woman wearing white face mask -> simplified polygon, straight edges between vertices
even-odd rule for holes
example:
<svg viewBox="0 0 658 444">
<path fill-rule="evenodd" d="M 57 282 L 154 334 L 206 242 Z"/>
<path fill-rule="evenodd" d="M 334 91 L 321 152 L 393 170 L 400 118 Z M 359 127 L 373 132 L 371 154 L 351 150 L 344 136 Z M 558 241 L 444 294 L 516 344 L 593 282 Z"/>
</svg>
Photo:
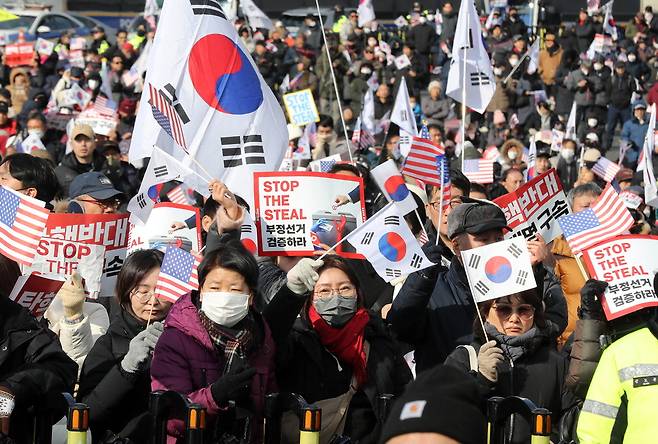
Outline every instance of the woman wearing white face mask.
<svg viewBox="0 0 658 444">
<path fill-rule="evenodd" d="M 198 268 L 198 277 L 200 289 L 182 297 L 172 306 L 164 331 L 155 349 L 151 368 L 152 388 L 178 391 L 207 409 L 209 428 L 212 432 L 218 415 L 227 408 L 229 400 L 236 403 L 236 419 L 233 430 L 221 430 L 236 437 L 248 436 L 248 442 L 260 442 L 265 394 L 275 391 L 274 362 L 275 347 L 267 322 L 251 307 L 257 287 L 259 273 L 256 259 L 239 243 L 234 241 L 225 244 L 219 249 L 207 253 Z M 169 443 L 183 437 L 182 424 L 171 422 L 168 427 Z"/>
</svg>

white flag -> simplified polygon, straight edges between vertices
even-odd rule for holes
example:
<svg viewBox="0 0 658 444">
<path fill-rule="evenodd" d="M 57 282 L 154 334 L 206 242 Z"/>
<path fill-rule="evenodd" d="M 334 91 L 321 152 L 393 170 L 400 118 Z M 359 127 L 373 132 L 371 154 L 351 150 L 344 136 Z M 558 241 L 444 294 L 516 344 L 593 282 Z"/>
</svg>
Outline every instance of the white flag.
<svg viewBox="0 0 658 444">
<path fill-rule="evenodd" d="M 145 2 L 145 6 L 143 16 L 146 17 L 153 16 L 157 15 L 160 11 L 160 8 L 159 8 L 156 0 L 146 0 Z"/>
<path fill-rule="evenodd" d="M 253 171 L 277 171 L 288 148 L 288 136 L 285 117 L 283 111 L 239 37 L 236 30 L 216 1 L 206 2 L 200 7 L 193 2 L 165 1 L 148 64 L 146 83 L 154 87 L 154 101 L 150 91 L 142 95 L 129 154 L 131 162 L 151 155 L 152 146 L 156 145 L 179 160 L 184 159 L 184 152 L 167 132 L 167 123 L 179 121 L 190 155 L 196 160 L 194 164 L 186 160 L 186 166 L 204 176 L 211 176 L 222 180 L 233 191 L 250 201 L 253 194 Z M 152 103 L 164 108 L 158 111 Z M 198 165 L 202 165 L 207 172 L 203 173 Z"/>
<path fill-rule="evenodd" d="M 462 260 L 468 279 L 471 292 L 476 303 L 499 298 L 530 289 L 535 288 L 536 284 L 531 264 L 531 260 L 526 241 L 523 237 L 515 237 L 500 242 L 468 250 L 462 252 Z"/>
<path fill-rule="evenodd" d="M 241 0 L 239 4 L 243 14 L 247 17 L 249 25 L 253 29 L 262 28 L 271 30 L 275 27 L 272 22 L 266 14 L 259 8 L 255 4 L 252 0 Z"/>
<path fill-rule="evenodd" d="M 358 17 L 358 26 L 363 27 L 367 24 L 372 21 L 376 19 L 374 8 L 371 0 L 359 0 L 359 4 L 357 9 Z"/>
<path fill-rule="evenodd" d="M 157 201 L 157 196 L 153 195 L 151 188 L 158 184 L 174 180 L 177 180 L 187 184 L 196 191 L 207 197 L 209 194 L 207 186 L 207 181 L 201 178 L 195 173 L 173 157 L 157 147 L 154 147 L 150 160 L 141 183 L 137 195 L 132 198 L 128 204 L 127 209 L 131 214 L 131 222 L 136 223 L 146 223 L 152 209 Z"/>
<path fill-rule="evenodd" d="M 576 131 L 576 104 L 574 100 L 566 125 L 564 139 L 576 141 L 577 140 Z"/>
<path fill-rule="evenodd" d="M 397 93 L 394 106 L 391 115 L 391 122 L 396 124 L 402 129 L 409 133 L 414 134 L 418 133 L 415 117 L 411 106 L 405 78 L 403 77 Z"/>
<path fill-rule="evenodd" d="M 377 128 L 376 127 L 375 117 L 374 98 L 373 92 L 370 88 L 364 95 L 363 106 L 361 113 L 361 123 L 362 129 L 366 130 L 371 134 L 375 134 Z"/>
<path fill-rule="evenodd" d="M 371 263 L 373 267 L 385 282 L 389 282 L 394 279 L 434 265 L 426 256 L 422 250 L 420 245 L 412 233 L 396 203 L 391 202 L 354 231 L 348 235 L 349 243 Z"/>
<path fill-rule="evenodd" d="M 615 24 L 614 18 L 612 15 L 612 11 L 614 0 L 612 0 L 601 8 L 601 11 L 604 12 L 603 29 L 604 32 L 611 35 L 612 39 L 616 41 L 618 39 L 617 28 Z"/>
<path fill-rule="evenodd" d="M 398 206 L 402 214 L 407 214 L 413 211 L 418 207 L 412 194 L 409 190 L 393 159 L 388 159 L 387 161 L 372 169 L 370 173 L 382 192 L 389 202 L 395 202 Z"/>
<path fill-rule="evenodd" d="M 457 23 L 455 37 L 452 49 L 453 58 L 451 62 L 446 91 L 448 96 L 461 103 L 463 99 L 461 89 L 465 89 L 465 105 L 473 109 L 479 113 L 483 113 L 494 95 L 496 87 L 491 63 L 483 43 L 479 19 L 472 0 L 461 1 Z M 462 83 L 465 77 L 465 84 Z M 464 67 L 466 71 L 464 76 Z"/>
<path fill-rule="evenodd" d="M 643 147 L 644 152 L 642 157 L 643 171 L 643 177 L 645 192 L 645 203 L 650 206 L 654 207 L 658 207 L 658 188 L 654 174 L 652 158 L 655 150 L 655 144 L 654 133 L 656 122 L 656 108 L 655 104 L 651 104 L 649 126 L 645 137 L 645 141 Z"/>
<path fill-rule="evenodd" d="M 527 74 L 533 74 L 537 71 L 539 62 L 539 53 L 540 49 L 539 44 L 539 39 L 538 37 L 528 50 L 528 59 L 529 61 L 527 69 Z"/>
<path fill-rule="evenodd" d="M 32 154 L 33 151 L 37 150 L 46 150 L 46 148 L 39 137 L 33 134 L 30 134 L 24 139 L 20 142 L 18 151 L 23 153 Z"/>
</svg>

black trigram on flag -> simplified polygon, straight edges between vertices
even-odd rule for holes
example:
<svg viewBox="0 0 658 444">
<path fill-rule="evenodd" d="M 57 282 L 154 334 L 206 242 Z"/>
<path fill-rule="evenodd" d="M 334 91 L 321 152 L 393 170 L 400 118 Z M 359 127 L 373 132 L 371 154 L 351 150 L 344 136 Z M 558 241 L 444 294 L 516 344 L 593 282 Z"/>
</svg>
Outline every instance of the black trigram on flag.
<svg viewBox="0 0 658 444">
<path fill-rule="evenodd" d="M 211 15 L 226 19 L 226 17 L 220 5 L 219 1 L 215 0 L 190 0 L 194 15 Z"/>
<path fill-rule="evenodd" d="M 511 254 L 516 258 L 518 258 L 523 252 L 521 249 L 521 248 L 514 244 L 512 244 L 508 247 L 507 251 Z"/>
<path fill-rule="evenodd" d="M 167 166 L 165 165 L 160 166 L 154 167 L 154 173 L 156 178 L 159 178 L 168 174 Z"/>
<path fill-rule="evenodd" d="M 471 86 L 489 85 L 491 82 L 489 78 L 486 73 L 482 72 L 471 72 L 470 75 L 470 82 Z"/>
<path fill-rule="evenodd" d="M 240 228 L 241 233 L 251 233 L 252 231 L 252 226 L 249 224 L 244 224 L 246 225 L 241 225 L 241 230 Z"/>
<path fill-rule="evenodd" d="M 526 271 L 520 270 L 518 274 L 516 279 L 516 283 L 520 285 L 525 285 L 529 273 Z"/>
<path fill-rule="evenodd" d="M 400 119 L 403 121 L 407 121 L 408 119 L 408 115 L 406 110 L 402 110 L 400 113 Z"/>
<path fill-rule="evenodd" d="M 483 295 L 484 295 L 489 291 L 489 287 L 481 281 L 478 281 L 474 286 L 475 289 Z"/>
<path fill-rule="evenodd" d="M 367 232 L 363 237 L 360 243 L 363 245 L 369 245 L 371 242 L 374 235 L 374 232 Z"/>
<path fill-rule="evenodd" d="M 190 122 L 190 120 L 178 98 L 174 86 L 168 83 L 163 86 L 164 90 L 172 97 L 168 97 L 162 90 L 159 91 L 162 96 L 174 109 L 181 119 L 183 124 Z"/>
<path fill-rule="evenodd" d="M 468 267 L 470 268 L 477 269 L 480 263 L 481 259 L 480 255 L 474 254 L 469 258 Z"/>
<path fill-rule="evenodd" d="M 384 225 L 394 225 L 399 226 L 400 224 L 400 220 L 399 216 L 398 216 L 392 215 L 394 216 L 388 216 L 384 218 Z"/>
<path fill-rule="evenodd" d="M 422 257 L 417 254 L 414 253 L 412 257 L 412 259 L 410 263 L 410 266 L 414 268 L 420 268 L 420 267 L 422 263 Z"/>
<path fill-rule="evenodd" d="M 143 193 L 140 193 L 137 197 L 136 201 L 140 208 L 141 209 L 143 209 L 147 204 L 146 200 Z"/>
<path fill-rule="evenodd" d="M 224 168 L 229 168 L 243 165 L 266 164 L 266 160 L 264 154 L 264 150 L 261 135 L 247 135 L 245 136 L 232 136 L 220 138 L 222 149 L 223 162 Z"/>
<path fill-rule="evenodd" d="M 400 277 L 402 273 L 401 272 L 400 270 L 394 269 L 386 268 L 385 273 L 387 277 L 391 277 L 395 278 Z"/>
</svg>

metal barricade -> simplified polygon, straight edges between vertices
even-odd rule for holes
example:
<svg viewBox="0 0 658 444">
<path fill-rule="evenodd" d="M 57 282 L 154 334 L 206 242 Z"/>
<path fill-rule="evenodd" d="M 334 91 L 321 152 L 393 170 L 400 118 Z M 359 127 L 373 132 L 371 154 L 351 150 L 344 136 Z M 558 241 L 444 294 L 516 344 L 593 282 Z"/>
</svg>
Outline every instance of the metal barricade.
<svg viewBox="0 0 658 444">
<path fill-rule="evenodd" d="M 203 444 L 206 425 L 206 413 L 205 408 L 198 404 L 191 403 L 187 398 L 178 392 L 170 391 L 156 391 L 151 393 L 150 398 L 149 407 L 152 417 L 152 431 L 151 444 L 166 444 L 167 438 L 167 423 L 169 419 L 178 419 L 184 421 L 185 425 L 185 442 L 188 444 Z"/>
<path fill-rule="evenodd" d="M 550 444 L 551 422 L 551 414 L 549 410 L 537 407 L 533 402 L 528 399 L 516 396 L 511 396 L 506 398 L 498 397 L 493 397 L 488 400 L 487 405 L 487 417 L 489 425 L 489 429 L 488 444 L 503 444 L 505 437 L 505 428 L 508 418 L 513 414 L 517 414 L 528 420 L 531 425 L 531 429 L 530 444 Z"/>
<path fill-rule="evenodd" d="M 299 420 L 300 440 L 300 444 L 319 444 L 321 427 L 321 417 L 322 413 L 321 409 L 314 405 L 308 403 L 299 395 L 292 393 L 274 393 L 266 396 L 265 402 L 264 433 L 264 440 L 265 444 L 279 444 L 281 440 L 281 422 L 283 413 L 287 411 L 291 411 L 295 413 Z"/>
<path fill-rule="evenodd" d="M 67 418 L 67 444 L 87 444 L 87 437 L 89 430 L 89 409 L 87 405 L 80 403 L 75 403 L 69 407 Z"/>
</svg>

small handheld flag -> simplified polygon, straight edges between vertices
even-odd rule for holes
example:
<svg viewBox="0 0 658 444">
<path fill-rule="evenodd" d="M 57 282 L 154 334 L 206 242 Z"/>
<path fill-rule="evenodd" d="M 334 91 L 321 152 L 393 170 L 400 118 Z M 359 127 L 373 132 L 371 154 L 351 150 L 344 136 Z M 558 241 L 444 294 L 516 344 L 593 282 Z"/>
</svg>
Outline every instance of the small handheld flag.
<svg viewBox="0 0 658 444">
<path fill-rule="evenodd" d="M 396 203 L 399 207 L 402 214 L 407 214 L 418 207 L 402 176 L 399 172 L 393 160 L 390 159 L 371 170 L 371 175 L 388 201 Z"/>
<path fill-rule="evenodd" d="M 200 262 L 197 257 L 179 248 L 170 246 L 165 251 L 165 255 L 160 270 L 156 284 L 155 293 L 157 297 L 161 298 L 173 303 L 182 296 L 190 292 L 199 288 L 197 269 Z"/>
</svg>

